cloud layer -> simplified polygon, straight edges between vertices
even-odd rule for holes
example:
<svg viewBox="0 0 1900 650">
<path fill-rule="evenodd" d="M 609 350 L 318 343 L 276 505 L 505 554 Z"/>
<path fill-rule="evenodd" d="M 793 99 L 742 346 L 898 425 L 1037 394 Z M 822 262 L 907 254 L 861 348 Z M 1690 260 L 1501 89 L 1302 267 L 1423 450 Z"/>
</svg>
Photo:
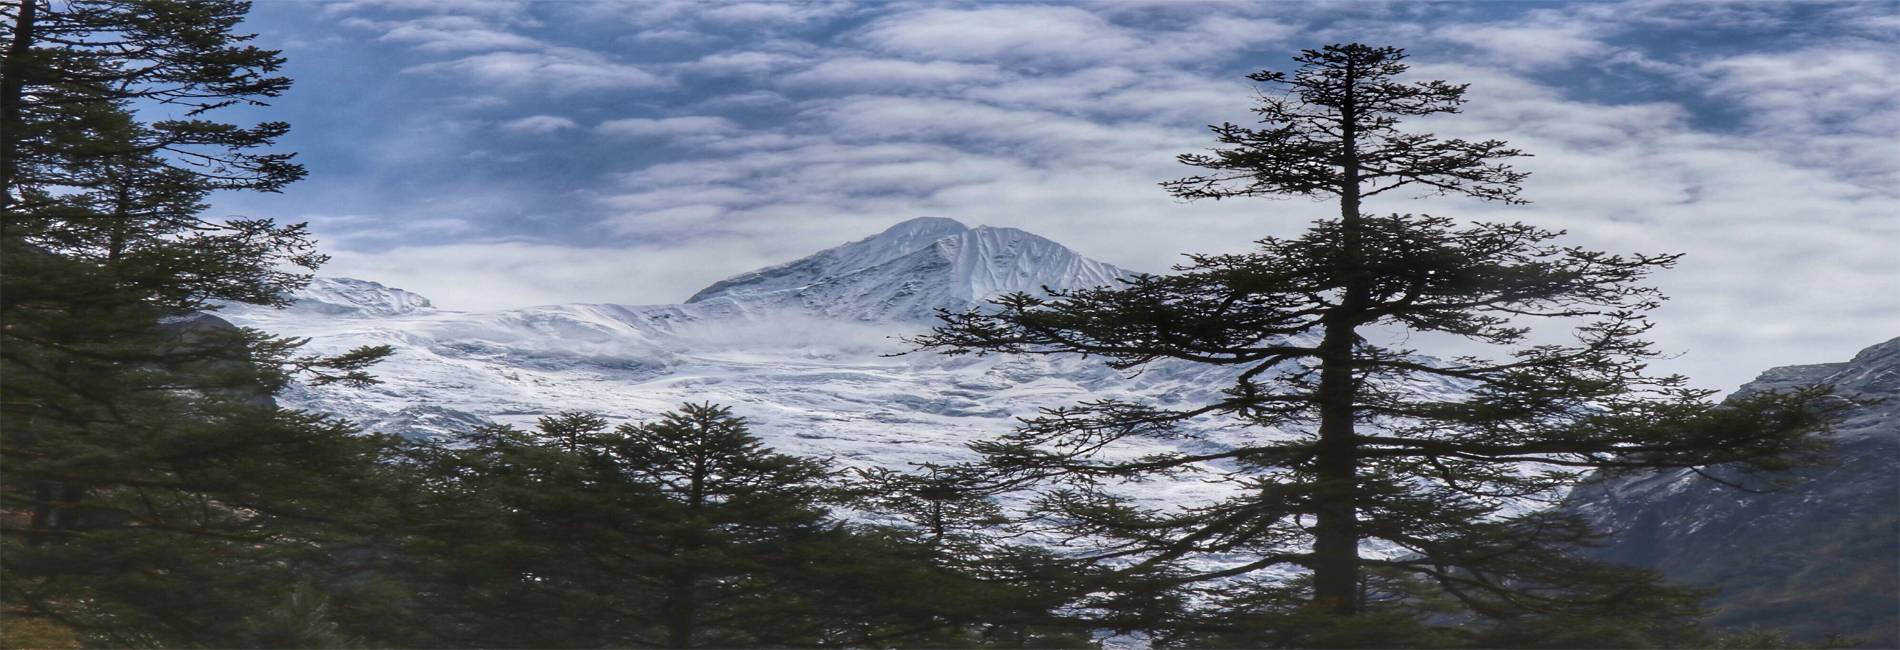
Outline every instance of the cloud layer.
<svg viewBox="0 0 1900 650">
<path fill-rule="evenodd" d="M 1415 76 L 1472 84 L 1467 113 L 1415 126 L 1450 136 L 1506 139 L 1532 153 L 1525 208 L 1393 197 L 1372 209 L 1524 221 L 1571 231 L 1571 243 L 1617 251 L 1685 251 L 1683 265 L 1656 280 L 1675 299 L 1659 316 L 1658 340 L 1701 385 L 1727 389 L 1769 365 L 1834 360 L 1900 331 L 1900 105 L 1900 24 L 1891 5 L 1638 2 L 1575 5 L 1273 4 L 1211 2 L 1025 3 L 481 2 L 366 0 L 322 5 L 261 4 L 257 30 L 286 46 L 301 87 L 276 109 L 299 130 L 314 179 L 278 197 L 231 199 L 230 210 L 310 220 L 337 253 L 329 272 L 397 283 L 451 308 L 482 309 L 560 302 L 671 303 L 714 280 L 870 234 L 897 220 L 926 214 L 1028 229 L 1120 266 L 1161 271 L 1185 252 L 1239 251 L 1261 236 L 1293 234 L 1328 208 L 1305 200 L 1177 203 L 1154 184 L 1185 173 L 1172 156 L 1209 147 L 1205 124 L 1248 120 L 1253 89 L 1243 75 L 1330 40 L 1365 40 L 1410 48 Z M 344 106 L 330 100 L 349 91 L 365 99 Z"/>
</svg>

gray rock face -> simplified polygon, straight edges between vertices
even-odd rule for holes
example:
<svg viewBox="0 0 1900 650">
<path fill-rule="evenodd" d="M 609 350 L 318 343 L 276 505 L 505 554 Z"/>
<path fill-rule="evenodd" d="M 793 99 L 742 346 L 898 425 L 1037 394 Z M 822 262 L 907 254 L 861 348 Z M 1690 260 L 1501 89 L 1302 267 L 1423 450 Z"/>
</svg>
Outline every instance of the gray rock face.
<svg viewBox="0 0 1900 650">
<path fill-rule="evenodd" d="M 1597 558 L 1656 570 L 1675 582 L 1720 589 L 1712 599 L 1715 624 L 1738 627 L 1758 626 L 1784 628 L 1801 638 L 1815 639 L 1834 632 L 1861 637 L 1872 647 L 1900 647 L 1900 337 L 1865 349 L 1849 362 L 1772 368 L 1738 391 L 1738 395 L 1818 384 L 1834 385 L 1840 397 L 1885 401 L 1852 407 L 1833 433 L 1833 464 L 1773 477 L 1717 467 L 1713 475 L 1752 488 L 1775 488 L 1775 479 L 1792 483 L 1762 494 L 1728 487 L 1679 469 L 1595 480 L 1575 490 L 1564 506 L 1611 534 L 1608 545 L 1592 552 Z"/>
</svg>

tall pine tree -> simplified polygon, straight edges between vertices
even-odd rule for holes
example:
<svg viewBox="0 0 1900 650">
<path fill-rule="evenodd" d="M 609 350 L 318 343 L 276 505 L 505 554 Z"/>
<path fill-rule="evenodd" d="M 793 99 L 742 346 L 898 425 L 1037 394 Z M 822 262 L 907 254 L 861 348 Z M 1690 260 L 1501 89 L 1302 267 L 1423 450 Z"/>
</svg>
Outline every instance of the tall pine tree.
<svg viewBox="0 0 1900 650">
<path fill-rule="evenodd" d="M 322 611 L 292 588 L 294 568 L 312 561 L 337 509 L 374 482 L 374 439 L 353 437 L 341 421 L 275 407 L 269 396 L 297 370 L 311 370 L 315 381 L 367 382 L 363 368 L 387 351 L 369 348 L 329 360 L 297 355 L 295 342 L 236 328 L 202 313 L 221 302 L 280 304 L 320 261 L 304 229 L 251 218 L 217 222 L 200 217 L 210 191 L 275 190 L 303 175 L 287 154 L 265 150 L 287 128 L 279 122 L 245 127 L 210 119 L 218 108 L 276 97 L 290 82 L 273 74 L 282 57 L 245 44 L 250 37 L 233 31 L 249 5 L 224 0 L 23 1 L 0 5 L 0 316 L 0 439 L 7 460 L 0 504 L 5 563 L 0 569 L 0 597 L 11 620 L 40 619 L 115 646 L 201 644 L 244 646 L 283 638 L 274 610 Z"/>
<path fill-rule="evenodd" d="M 1142 275 L 1116 287 L 1003 297 L 990 309 L 943 315 L 944 324 L 915 343 L 945 353 L 1073 354 L 1103 357 L 1114 368 L 1137 369 L 1162 361 L 1230 367 L 1232 381 L 1218 401 L 1174 409 L 1107 398 L 1046 412 L 1003 439 L 977 444 L 988 467 L 1010 485 L 1044 485 L 1036 505 L 1059 530 L 1106 544 L 1094 557 L 1131 574 L 1161 575 L 1186 584 L 1245 576 L 1295 575 L 1297 580 L 1262 578 L 1275 594 L 1252 602 L 1293 604 L 1326 617 L 1353 616 L 1390 601 L 1390 590 L 1426 585 L 1478 613 L 1497 617 L 1614 611 L 1650 582 L 1648 575 L 1577 562 L 1565 550 L 1592 537 L 1582 523 L 1545 512 L 1518 512 L 1514 505 L 1560 492 L 1586 470 L 1738 464 L 1782 468 L 1815 452 L 1819 391 L 1762 395 L 1719 408 L 1677 376 L 1651 375 L 1646 313 L 1663 300 L 1643 279 L 1676 263 L 1676 255 L 1614 255 L 1553 244 L 1560 233 L 1518 223 L 1461 225 L 1448 217 L 1364 213 L 1366 198 L 1410 190 L 1517 204 L 1524 174 L 1504 162 L 1524 154 L 1497 140 L 1472 142 L 1399 129 L 1405 118 L 1459 112 L 1466 87 L 1438 81 L 1404 82 L 1403 50 L 1346 43 L 1300 53 L 1296 71 L 1251 74 L 1262 87 L 1256 126 L 1212 126 L 1220 148 L 1179 158 L 1202 173 L 1162 184 L 1181 199 L 1302 196 L 1333 200 L 1339 211 L 1296 238 L 1264 238 L 1253 253 L 1191 256 L 1170 275 Z M 1117 484 L 1193 471 L 1234 488 L 1224 499 L 1166 510 L 1137 506 Z M 1194 427 L 1225 420 L 1262 434 L 1239 446 L 1131 458 L 1110 454 L 1122 441 L 1195 435 Z M 1405 341 L 1407 332 L 1448 335 L 1479 343 L 1491 353 L 1440 359 L 1380 339 Z M 1529 322 L 1574 326 L 1571 344 L 1532 344 Z"/>
</svg>

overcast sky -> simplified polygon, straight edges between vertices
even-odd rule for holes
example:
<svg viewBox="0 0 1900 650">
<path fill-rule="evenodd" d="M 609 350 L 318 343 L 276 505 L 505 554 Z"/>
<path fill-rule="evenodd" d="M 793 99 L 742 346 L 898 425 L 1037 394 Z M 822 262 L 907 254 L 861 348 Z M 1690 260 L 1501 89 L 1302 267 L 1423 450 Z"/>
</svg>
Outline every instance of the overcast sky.
<svg viewBox="0 0 1900 650">
<path fill-rule="evenodd" d="M 380 0 L 312 2 L 259 1 L 249 24 L 263 46 L 284 49 L 296 88 L 258 116 L 287 120 L 310 178 L 279 195 L 221 196 L 217 211 L 311 222 L 336 260 L 323 271 L 413 289 L 449 309 L 490 309 L 565 302 L 662 303 L 679 301 L 714 280 L 872 234 L 897 221 L 925 215 L 1024 228 L 1104 261 L 1136 270 L 1162 271 L 1184 252 L 1240 251 L 1260 236 L 1293 234 L 1334 208 L 1305 200 L 1178 203 L 1155 184 L 1188 172 L 1172 156 L 1211 145 L 1204 124 L 1248 119 L 1251 70 L 1285 67 L 1297 49 L 1350 40 L 1408 48 L 1415 77 L 1472 84 L 1466 113 L 1420 125 L 1446 136 L 1502 138 L 1530 152 L 1526 207 L 1382 196 L 1369 210 L 1522 221 L 1570 231 L 1567 243 L 1620 252 L 1686 252 L 1680 266 L 1655 279 L 1673 299 L 1657 316 L 1656 340 L 1682 357 L 1667 364 L 1710 388 L 1730 389 L 1768 366 L 1841 360 L 1900 329 L 1900 4 L 1637 3 L 1273 3 L 1248 2 L 904 3 L 519 2 L 512 0 Z"/>
</svg>

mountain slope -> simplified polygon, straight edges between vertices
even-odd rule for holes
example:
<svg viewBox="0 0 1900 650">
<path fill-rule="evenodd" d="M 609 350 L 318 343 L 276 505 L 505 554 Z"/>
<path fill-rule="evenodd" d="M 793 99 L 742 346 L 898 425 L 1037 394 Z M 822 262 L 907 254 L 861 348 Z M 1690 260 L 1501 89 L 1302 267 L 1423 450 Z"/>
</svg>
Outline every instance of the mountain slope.
<svg viewBox="0 0 1900 650">
<path fill-rule="evenodd" d="M 1686 471 L 1653 472 L 1598 480 L 1575 490 L 1564 506 L 1614 534 L 1595 554 L 1602 559 L 1656 570 L 1674 581 L 1721 589 L 1711 601 L 1716 625 L 1778 627 L 1812 640 L 1837 631 L 1866 638 L 1870 647 L 1900 647 L 1900 341 L 1899 337 L 1863 350 L 1849 362 L 1787 367 L 1767 371 L 1737 394 L 1817 384 L 1834 385 L 1840 397 L 1884 401 L 1852 407 L 1833 435 L 1835 465 L 1793 472 L 1791 487 L 1755 494 L 1701 479 Z M 1766 477 L 1716 469 L 1716 476 L 1754 488 L 1768 488 Z"/>
</svg>

